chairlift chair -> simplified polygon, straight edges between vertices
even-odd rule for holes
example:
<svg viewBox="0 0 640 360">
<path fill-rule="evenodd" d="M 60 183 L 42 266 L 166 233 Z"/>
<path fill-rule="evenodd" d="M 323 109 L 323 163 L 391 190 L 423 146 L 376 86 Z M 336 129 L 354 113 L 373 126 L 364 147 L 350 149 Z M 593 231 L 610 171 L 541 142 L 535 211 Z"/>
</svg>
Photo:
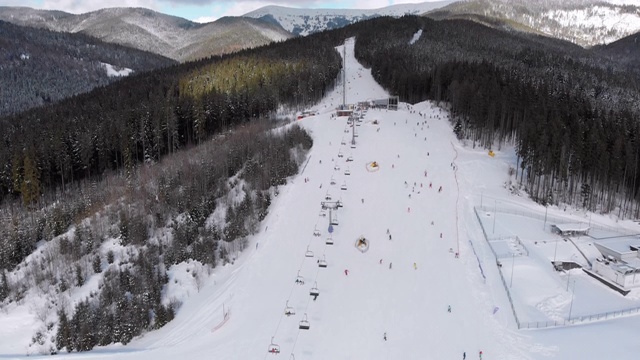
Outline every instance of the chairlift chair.
<svg viewBox="0 0 640 360">
<path fill-rule="evenodd" d="M 336 202 L 336 206 L 339 208 L 343 207 L 343 204 L 341 200 L 339 200 Z"/>
<path fill-rule="evenodd" d="M 288 300 L 287 300 L 284 312 L 285 315 L 288 316 L 295 315 L 295 311 L 294 308 L 290 307 L 288 304 Z"/>
<path fill-rule="evenodd" d="M 307 251 L 305 253 L 305 257 L 313 257 L 314 255 L 314 253 L 310 250 L 309 249 L 308 245 L 307 247 Z"/>
<path fill-rule="evenodd" d="M 352 162 L 353 161 L 353 157 L 351 156 L 350 156 L 345 160 L 348 162 Z"/>
<path fill-rule="evenodd" d="M 343 140 L 342 138 L 341 145 L 346 145 L 346 143 L 344 139 Z"/>
<path fill-rule="evenodd" d="M 324 259 L 320 259 L 318 262 L 318 266 L 321 268 L 325 268 L 327 267 L 327 263 L 324 257 L 322 258 Z"/>
<path fill-rule="evenodd" d="M 338 154 L 339 159 L 340 158 L 344 157 L 343 156 L 343 155 L 340 151 Z"/>
<path fill-rule="evenodd" d="M 304 285 L 304 278 L 300 275 L 300 271 L 299 270 L 296 278 L 295 281 L 296 284 L 300 285 Z"/>
<path fill-rule="evenodd" d="M 315 282 L 314 285 L 315 286 L 310 289 L 310 296 L 318 296 L 319 294 L 319 289 L 317 287 L 317 282 Z"/>
<path fill-rule="evenodd" d="M 316 228 L 314 228 L 313 235 L 314 236 L 321 236 L 321 235 L 320 231 Z"/>
<path fill-rule="evenodd" d="M 332 199 L 331 195 L 327 192 L 325 198 L 325 200 L 330 201 Z"/>
<path fill-rule="evenodd" d="M 342 186 L 341 184 L 341 190 L 347 190 L 347 187 L 346 182 L 343 182 Z"/>
<path fill-rule="evenodd" d="M 326 245 L 334 245 L 334 242 L 332 238 L 327 238 L 326 241 Z"/>
<path fill-rule="evenodd" d="M 335 226 L 339 225 L 339 223 L 337 218 L 338 217 L 334 215 L 330 222 L 331 225 L 337 225 Z"/>
<path fill-rule="evenodd" d="M 344 175 L 350 175 L 350 170 L 347 168 L 344 173 Z"/>
<path fill-rule="evenodd" d="M 268 352 L 272 354 L 276 354 L 280 353 L 280 346 L 274 343 L 273 340 L 273 336 L 271 339 L 271 342 L 268 348 Z"/>
<path fill-rule="evenodd" d="M 299 323 L 299 329 L 304 330 L 309 330 L 310 326 L 310 324 L 308 320 L 307 319 L 307 314 L 305 313 L 302 320 Z"/>
<path fill-rule="evenodd" d="M 319 216 L 324 217 L 326 217 L 326 212 L 324 209 L 320 211 Z"/>
<path fill-rule="evenodd" d="M 339 171 L 340 169 L 340 167 L 337 163 L 334 167 L 334 170 Z"/>
<path fill-rule="evenodd" d="M 356 147 L 356 145 L 355 144 L 351 144 L 350 148 L 351 147 L 353 149 L 357 148 Z"/>
<path fill-rule="evenodd" d="M 332 175 L 330 182 L 331 185 L 335 185 L 336 183 L 335 179 L 334 179 Z"/>
</svg>

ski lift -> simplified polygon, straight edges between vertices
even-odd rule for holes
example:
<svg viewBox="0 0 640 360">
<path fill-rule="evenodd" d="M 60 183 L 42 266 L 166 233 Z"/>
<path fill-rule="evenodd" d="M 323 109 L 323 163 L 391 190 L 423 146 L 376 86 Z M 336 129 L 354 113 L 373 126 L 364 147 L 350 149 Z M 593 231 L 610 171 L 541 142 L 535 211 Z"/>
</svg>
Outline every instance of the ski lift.
<svg viewBox="0 0 640 360">
<path fill-rule="evenodd" d="M 331 238 L 327 238 L 325 243 L 327 244 L 325 245 L 334 245 L 334 242 L 332 238 L 330 237 Z"/>
<path fill-rule="evenodd" d="M 300 271 L 298 269 L 298 273 L 297 276 L 295 280 L 295 283 L 299 285 L 304 285 L 304 278 L 300 275 Z"/>
<path fill-rule="evenodd" d="M 271 339 L 271 342 L 268 348 L 268 352 L 272 354 L 276 354 L 280 353 L 280 346 L 274 343 L 273 340 L 273 336 Z"/>
<path fill-rule="evenodd" d="M 288 300 L 287 300 L 284 312 L 285 315 L 288 316 L 295 315 L 295 310 L 291 307 L 288 304 Z"/>
<path fill-rule="evenodd" d="M 318 296 L 319 294 L 319 289 L 317 287 L 317 282 L 315 282 L 314 285 L 315 286 L 310 289 L 310 296 Z"/>
<path fill-rule="evenodd" d="M 314 228 L 313 235 L 314 236 L 321 236 L 321 235 L 320 231 L 316 228 Z"/>
<path fill-rule="evenodd" d="M 344 175 L 350 175 L 350 170 L 347 168 L 344 173 Z"/>
<path fill-rule="evenodd" d="M 321 268 L 325 268 L 327 267 L 327 263 L 324 257 L 324 255 L 322 260 L 321 258 L 318 262 L 318 266 Z"/>
<path fill-rule="evenodd" d="M 347 190 L 347 187 L 346 182 L 343 182 L 342 186 L 341 184 L 341 190 Z"/>
<path fill-rule="evenodd" d="M 308 246 L 307 245 L 307 250 L 305 254 L 305 257 L 313 257 L 314 255 L 315 254 L 311 251 L 310 251 Z"/>
<path fill-rule="evenodd" d="M 308 320 L 307 319 L 307 314 L 305 313 L 302 320 L 299 323 L 299 329 L 304 330 L 309 330 L 310 326 L 310 324 Z"/>
</svg>

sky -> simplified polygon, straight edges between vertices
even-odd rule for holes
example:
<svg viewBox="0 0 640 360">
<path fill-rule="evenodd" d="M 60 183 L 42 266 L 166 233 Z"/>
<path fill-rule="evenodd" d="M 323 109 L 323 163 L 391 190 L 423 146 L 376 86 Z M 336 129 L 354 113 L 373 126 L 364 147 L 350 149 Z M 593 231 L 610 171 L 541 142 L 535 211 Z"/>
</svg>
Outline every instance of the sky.
<svg viewBox="0 0 640 360">
<path fill-rule="evenodd" d="M 224 16 L 240 16 L 257 9 L 269 5 L 276 5 L 301 8 L 337 8 L 374 9 L 399 4 L 430 2 L 423 0 L 303 0 L 176 0 L 56 0 L 4 0 L 2 5 L 9 6 L 26 6 L 40 9 L 59 10 L 71 13 L 83 13 L 109 7 L 140 7 L 149 8 L 159 12 L 184 18 L 194 21 L 205 22 L 214 20 Z"/>
</svg>

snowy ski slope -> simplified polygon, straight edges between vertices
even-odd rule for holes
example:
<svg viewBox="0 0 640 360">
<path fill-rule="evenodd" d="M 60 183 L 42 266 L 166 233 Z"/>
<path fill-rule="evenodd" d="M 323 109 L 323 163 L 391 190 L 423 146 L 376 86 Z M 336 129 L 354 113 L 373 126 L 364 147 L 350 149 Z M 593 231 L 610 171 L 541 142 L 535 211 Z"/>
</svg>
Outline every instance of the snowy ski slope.
<svg viewBox="0 0 640 360">
<path fill-rule="evenodd" d="M 58 354 L 55 359 L 403 359 L 461 359 L 465 351 L 468 359 L 478 359 L 481 350 L 485 359 L 595 359 L 607 356 L 619 359 L 634 359 L 640 349 L 636 338 L 640 324 L 637 316 L 585 325 L 545 330 L 517 330 L 492 255 L 485 242 L 473 210 L 483 196 L 485 202 L 513 202 L 535 210 L 542 208 L 523 197 L 510 197 L 501 184 L 508 179 L 507 168 L 512 161 L 512 151 L 497 152 L 496 158 L 487 157 L 486 150 L 462 146 L 455 138 L 445 112 L 429 102 L 413 105 L 401 104 L 399 111 L 370 110 L 356 129 L 356 148 L 350 146 L 351 134 L 345 117 L 332 118 L 333 108 L 343 101 L 340 87 L 312 109 L 319 114 L 299 121 L 314 137 L 314 145 L 301 172 L 280 190 L 260 231 L 232 265 L 216 269 L 204 287 L 186 301 L 170 324 L 135 340 L 126 346 L 114 345 L 79 354 Z M 347 40 L 347 103 L 388 96 L 353 56 L 353 39 Z M 321 203 L 329 195 L 345 205 L 334 213 L 338 222 L 329 235 L 329 214 L 321 215 Z M 0 359 L 19 354 L 8 344 L 0 344 Z M 354 246 L 361 235 L 369 241 L 369 251 L 362 252 Z M 311 327 L 307 330 L 298 329 L 305 313 Z M 272 340 L 281 349 L 279 354 L 267 353 Z M 530 281 L 535 291 L 535 282 L 524 273 L 517 274 L 519 281 Z M 376 160 L 380 170 L 369 172 L 367 165 Z M 295 311 L 295 315 L 284 316 L 286 303 Z M 320 292 L 315 301 L 309 292 L 315 285 Z M 304 285 L 294 283 L 298 273 L 304 278 Z M 331 235 L 335 245 L 326 245 L 326 238 Z M 320 259 L 327 261 L 327 268 L 318 267 Z M 481 264 L 486 281 L 478 269 Z"/>
</svg>

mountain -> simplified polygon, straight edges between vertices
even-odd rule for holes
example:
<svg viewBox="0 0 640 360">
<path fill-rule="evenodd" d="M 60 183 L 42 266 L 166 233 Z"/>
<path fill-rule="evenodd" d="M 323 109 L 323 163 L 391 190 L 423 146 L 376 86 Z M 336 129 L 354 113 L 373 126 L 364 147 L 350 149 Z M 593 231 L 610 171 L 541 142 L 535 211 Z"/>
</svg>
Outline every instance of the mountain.
<svg viewBox="0 0 640 360">
<path fill-rule="evenodd" d="M 640 32 L 639 32 L 608 44 L 594 47 L 594 51 L 610 58 L 626 64 L 632 69 L 637 71 L 640 67 Z"/>
<path fill-rule="evenodd" d="M 55 31 L 87 34 L 107 42 L 119 44 L 163 55 L 179 61 L 186 61 L 230 52 L 245 48 L 263 45 L 273 41 L 281 41 L 292 36 L 276 24 L 262 20 L 237 17 L 223 18 L 211 23 L 201 24 L 177 17 L 167 15 L 143 8 L 109 8 L 83 14 L 76 15 L 58 11 L 39 10 L 23 7 L 0 7 L 0 19 L 20 25 L 44 28 Z"/>
<path fill-rule="evenodd" d="M 103 86 L 115 81 L 121 76 L 132 72 L 137 73 L 168 66 L 176 62 L 156 54 L 105 42 L 83 34 L 71 34 L 15 25 L 0 20 L 0 95 L 0 116 L 14 113 L 38 106 L 47 104 Z"/>
<path fill-rule="evenodd" d="M 400 4 L 377 9 L 302 9 L 277 6 L 266 6 L 245 14 L 245 17 L 257 18 L 276 23 L 295 35 L 300 35 L 304 36 L 321 31 L 343 27 L 352 23 L 372 18 L 383 16 L 392 16 L 397 17 L 409 14 L 414 15 L 421 14 L 450 4 L 454 1 L 438 1 L 436 2 L 428 2 L 413 4 Z"/>
<path fill-rule="evenodd" d="M 514 29 L 542 34 L 570 41 L 582 46 L 590 46 L 609 43 L 634 33 L 640 31 L 640 8 L 632 5 L 618 5 L 596 0 L 550 0 L 542 2 L 535 2 L 524 0 L 470 0 L 457 2 L 429 12 L 425 15 L 435 19 L 443 19 L 462 18 L 476 21 L 480 19 L 494 18 Z M 483 24 L 488 25 L 486 21 L 480 20 Z"/>
</svg>

